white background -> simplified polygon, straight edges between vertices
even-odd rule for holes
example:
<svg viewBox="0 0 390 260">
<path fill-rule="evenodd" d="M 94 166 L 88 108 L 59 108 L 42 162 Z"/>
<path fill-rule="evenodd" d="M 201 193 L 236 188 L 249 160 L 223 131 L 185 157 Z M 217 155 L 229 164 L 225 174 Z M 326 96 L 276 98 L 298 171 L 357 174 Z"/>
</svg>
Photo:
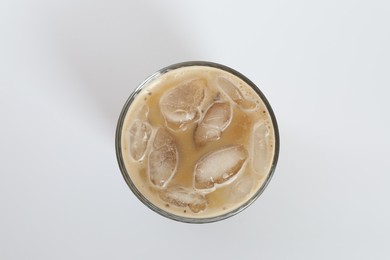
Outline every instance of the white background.
<svg viewBox="0 0 390 260">
<path fill-rule="evenodd" d="M 0 7 L 0 259 L 390 259 L 390 191 L 389 187 L 390 107 L 390 4 L 387 0 L 269 1 L 161 1 L 101 0 L 34 1 L 2 0 Z M 202 225 L 181 224 L 161 217 L 140 203 L 125 184 L 117 165 L 114 148 L 114 133 L 117 119 L 123 104 L 134 88 L 149 75 L 164 66 L 187 60 L 206 60 L 225 64 L 243 73 L 259 86 L 272 105 L 279 123 L 281 139 L 280 159 L 274 177 L 263 195 L 249 208 L 235 217 L 217 223 Z"/>
</svg>

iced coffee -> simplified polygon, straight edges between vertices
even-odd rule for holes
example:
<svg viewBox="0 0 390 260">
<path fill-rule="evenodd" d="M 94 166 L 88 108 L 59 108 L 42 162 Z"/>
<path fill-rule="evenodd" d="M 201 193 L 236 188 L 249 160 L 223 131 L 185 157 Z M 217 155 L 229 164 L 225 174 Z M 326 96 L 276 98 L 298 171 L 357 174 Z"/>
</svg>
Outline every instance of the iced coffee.
<svg viewBox="0 0 390 260">
<path fill-rule="evenodd" d="M 257 198 L 268 182 L 276 164 L 278 148 L 278 136 L 275 118 L 269 105 L 259 90 L 242 75 L 222 65 L 200 62 L 177 65 L 164 69 L 147 80 L 134 92 L 124 107 L 117 129 L 117 153 L 122 172 L 131 189 L 144 203 L 159 213 L 170 218 L 187 222 L 209 222 L 225 218 L 237 212 L 248 205 Z"/>
</svg>

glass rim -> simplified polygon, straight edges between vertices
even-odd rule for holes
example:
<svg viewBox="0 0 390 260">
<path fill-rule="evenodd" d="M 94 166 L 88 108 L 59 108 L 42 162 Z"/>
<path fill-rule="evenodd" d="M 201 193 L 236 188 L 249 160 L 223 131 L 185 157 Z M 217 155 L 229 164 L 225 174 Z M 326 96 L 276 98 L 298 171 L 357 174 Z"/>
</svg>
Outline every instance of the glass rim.
<svg viewBox="0 0 390 260">
<path fill-rule="evenodd" d="M 248 207 L 259 198 L 268 185 L 274 173 L 278 161 L 280 142 L 277 121 L 271 106 L 265 96 L 255 84 L 245 76 L 239 72 L 231 68 L 221 64 L 205 61 L 188 61 L 170 65 L 157 71 L 147 78 L 140 84 L 135 89 L 129 96 L 122 109 L 117 124 L 115 136 L 115 147 L 118 164 L 123 177 L 130 189 L 139 200 L 150 209 L 162 216 L 180 222 L 197 224 L 210 223 L 220 221 L 236 215 Z M 160 76 L 170 71 L 185 67 L 190 67 L 193 66 L 197 66 L 210 67 L 220 69 L 238 77 L 251 87 L 259 96 L 265 105 L 267 109 L 271 119 L 274 131 L 275 142 L 274 147 L 274 155 L 270 169 L 265 180 L 259 189 L 244 203 L 238 207 L 232 210 L 216 216 L 201 218 L 183 217 L 166 211 L 150 202 L 137 188 L 131 179 L 130 175 L 127 171 L 123 158 L 122 153 L 121 141 L 122 137 L 122 129 L 127 112 L 134 100 L 144 87 Z"/>
</svg>

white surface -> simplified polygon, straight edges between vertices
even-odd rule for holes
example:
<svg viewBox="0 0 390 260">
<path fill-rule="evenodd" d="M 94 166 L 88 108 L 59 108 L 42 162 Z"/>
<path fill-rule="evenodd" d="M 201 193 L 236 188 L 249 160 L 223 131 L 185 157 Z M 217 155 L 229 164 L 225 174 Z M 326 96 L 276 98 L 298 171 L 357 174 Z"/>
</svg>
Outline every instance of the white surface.
<svg viewBox="0 0 390 260">
<path fill-rule="evenodd" d="M 388 1 L 308 1 L 144 1 L 107 0 L 101 1 L 21 1 L 8 0 L 0 2 L 0 112 L 1 124 L 0 147 L 0 259 L 218 259 L 324 259 L 390 259 L 389 189 L 390 77 L 390 5 Z M 207 60 L 225 64 L 243 73 L 260 86 L 274 108 L 280 127 L 281 149 L 278 167 L 273 179 L 262 197 L 249 208 L 231 219 L 209 225 L 193 225 L 177 223 L 159 216 L 140 203 L 130 191 L 119 172 L 114 151 L 114 131 L 121 108 L 133 88 L 151 73 L 167 65 L 185 60 Z"/>
</svg>

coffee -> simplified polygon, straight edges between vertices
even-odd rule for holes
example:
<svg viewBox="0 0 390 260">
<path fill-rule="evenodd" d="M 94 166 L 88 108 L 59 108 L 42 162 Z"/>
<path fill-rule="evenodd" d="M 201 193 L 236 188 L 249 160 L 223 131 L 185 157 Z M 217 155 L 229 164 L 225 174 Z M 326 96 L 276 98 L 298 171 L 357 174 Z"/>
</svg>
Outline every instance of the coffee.
<svg viewBox="0 0 390 260">
<path fill-rule="evenodd" d="M 237 211 L 257 197 L 268 181 L 276 163 L 278 148 L 278 137 L 276 123 L 271 109 L 263 96 L 253 89 L 249 82 L 237 73 L 223 66 L 209 63 L 187 64 L 168 69 L 163 73 L 157 74 L 142 84 L 142 88 L 137 90 L 123 110 L 117 134 L 119 163 L 123 166 L 122 171 L 132 190 L 152 208 L 162 214 L 178 220 L 187 221 L 194 219 L 215 220 L 221 216 Z"/>
</svg>

